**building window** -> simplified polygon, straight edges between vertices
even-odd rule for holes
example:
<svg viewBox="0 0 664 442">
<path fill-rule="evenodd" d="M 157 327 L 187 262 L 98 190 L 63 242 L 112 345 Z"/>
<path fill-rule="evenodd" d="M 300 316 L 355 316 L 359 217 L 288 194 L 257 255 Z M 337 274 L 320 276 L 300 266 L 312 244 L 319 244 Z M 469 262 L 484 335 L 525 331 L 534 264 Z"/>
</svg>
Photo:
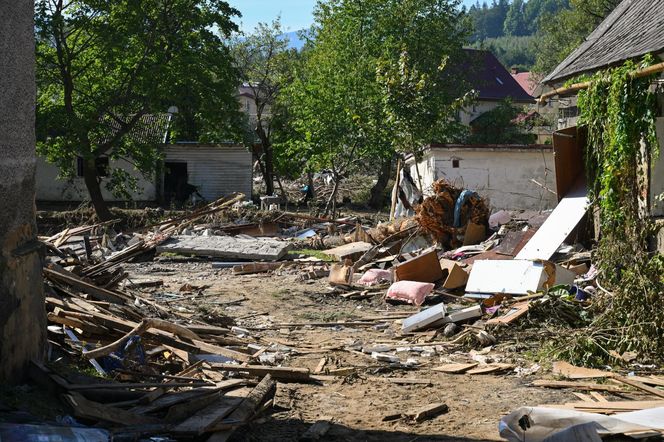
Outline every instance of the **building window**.
<svg viewBox="0 0 664 442">
<path fill-rule="evenodd" d="M 458 160 L 460 159 L 452 159 L 452 167 L 455 168 L 459 168 L 460 161 Z"/>
<path fill-rule="evenodd" d="M 100 177 L 107 177 L 109 170 L 109 161 L 108 157 L 100 157 L 95 159 L 95 163 L 97 171 L 97 175 Z M 80 155 L 77 159 L 77 176 L 82 177 L 84 176 L 84 159 Z"/>
<path fill-rule="evenodd" d="M 573 107 L 560 108 L 559 111 L 559 118 L 573 118 L 578 116 L 578 107 L 576 106 L 571 106 Z"/>
</svg>

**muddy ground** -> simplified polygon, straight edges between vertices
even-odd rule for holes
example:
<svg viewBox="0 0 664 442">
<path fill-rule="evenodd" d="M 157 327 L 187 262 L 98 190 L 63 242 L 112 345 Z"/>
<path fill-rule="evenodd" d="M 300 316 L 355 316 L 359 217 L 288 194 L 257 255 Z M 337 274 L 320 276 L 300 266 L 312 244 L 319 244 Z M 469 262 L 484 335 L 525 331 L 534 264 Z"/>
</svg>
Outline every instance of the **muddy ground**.
<svg viewBox="0 0 664 442">
<path fill-rule="evenodd" d="M 279 385 L 275 399 L 275 407 L 235 434 L 234 441 L 296 440 L 318 419 L 332 419 L 333 425 L 322 440 L 380 441 L 384 440 L 411 441 L 439 440 L 456 441 L 501 440 L 498 434 L 498 424 L 500 417 L 521 406 L 565 402 L 576 399 L 571 393 L 527 386 L 530 381 L 544 376 L 543 371 L 520 377 L 513 373 L 493 375 L 451 375 L 430 370 L 443 363 L 468 360 L 469 347 L 438 347 L 435 356 L 412 352 L 399 353 L 400 359 L 415 358 L 419 364 L 416 369 L 393 368 L 351 348 L 404 339 L 416 345 L 432 339 L 441 341 L 430 333 L 422 333 L 400 338 L 399 325 L 390 319 L 388 328 L 343 326 L 325 327 L 301 326 L 293 327 L 277 326 L 270 330 L 250 331 L 251 335 L 262 342 L 286 345 L 298 350 L 298 354 L 287 354 L 280 365 L 316 369 L 322 357 L 329 358 L 324 370 L 356 367 L 356 373 L 317 385 L 292 383 Z M 380 295 L 364 300 L 346 300 L 331 292 L 325 279 L 305 282 L 296 277 L 303 272 L 293 269 L 277 274 L 233 275 L 230 269 L 213 270 L 210 262 L 175 262 L 166 258 L 151 262 L 125 265 L 132 282 L 163 280 L 165 286 L 144 290 L 163 305 L 170 305 L 184 315 L 205 316 L 210 323 L 220 322 L 223 315 L 234 318 L 238 326 L 247 328 L 273 326 L 280 323 L 337 322 L 379 317 L 395 311 L 413 312 L 413 306 L 394 306 L 386 304 Z M 415 410 L 434 402 L 445 402 L 450 412 L 419 423 L 406 420 L 382 421 L 386 415 Z M 534 364 L 513 351 L 515 343 L 499 343 L 484 356 L 530 369 Z M 386 381 L 387 377 L 429 379 L 431 384 L 399 385 Z M 183 294 L 179 290 L 185 283 L 193 286 L 210 285 L 205 290 Z"/>
</svg>

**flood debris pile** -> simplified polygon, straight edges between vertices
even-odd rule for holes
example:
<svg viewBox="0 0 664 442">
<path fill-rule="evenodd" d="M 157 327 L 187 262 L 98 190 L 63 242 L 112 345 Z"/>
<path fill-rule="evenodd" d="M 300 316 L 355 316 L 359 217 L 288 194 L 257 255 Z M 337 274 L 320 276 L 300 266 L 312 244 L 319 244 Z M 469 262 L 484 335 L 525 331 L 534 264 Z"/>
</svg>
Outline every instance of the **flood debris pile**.
<svg viewBox="0 0 664 442">
<path fill-rule="evenodd" d="M 423 231 L 431 235 L 437 243 L 448 249 L 458 247 L 464 244 L 464 236 L 469 233 L 473 237 L 467 242 L 472 242 L 473 238 L 483 235 L 488 222 L 489 210 L 485 200 L 480 197 L 477 193 L 472 190 L 457 188 L 443 178 L 433 183 L 433 194 L 425 199 L 421 204 L 417 206 L 415 219 Z"/>
<path fill-rule="evenodd" d="M 572 380 L 538 379 L 546 370 L 524 358 L 523 351 L 535 352 L 550 333 L 575 332 L 586 326 L 599 291 L 591 255 L 573 234 L 585 211 L 586 195 L 571 193 L 552 213 L 490 212 L 478 194 L 439 181 L 433 194 L 415 208 L 417 216 L 374 225 L 359 217 L 330 219 L 276 210 L 255 210 L 240 194 L 216 201 L 184 215 L 153 224 L 136 231 L 115 231 L 113 222 L 72 228 L 42 239 L 48 250 L 44 271 L 51 362 L 64 358 L 92 368 L 99 377 L 59 372 L 55 366 L 33 365 L 33 378 L 58 393 L 76 422 L 107 436 L 228 439 L 233 431 L 276 409 L 275 393 L 284 383 L 383 382 L 399 385 L 434 385 L 436 375 L 511 376 L 527 379 L 533 387 L 560 388 L 625 395 L 620 401 L 593 395 L 594 403 L 565 403 L 566 410 L 603 413 L 661 407 L 661 378 L 601 375 L 621 385 L 579 382 L 578 372 L 553 373 Z M 248 293 L 238 300 L 222 300 L 212 287 L 215 281 L 186 279 L 175 293 L 147 271 L 169 263 L 193 264 L 221 278 L 274 276 L 288 286 L 293 280 L 324 292 L 315 302 L 351 305 L 356 313 L 344 318 L 334 314 L 303 321 L 276 321 L 268 311 L 240 317 L 225 308 L 247 300 Z M 384 416 L 384 421 L 401 420 L 417 423 L 449 412 L 449 404 L 440 402 Z M 294 330 L 323 329 L 346 337 L 324 345 L 279 337 Z M 303 367 L 299 357 L 313 353 L 321 358 L 315 369 Z M 504 420 L 506 438 L 514 428 L 513 416 Z M 292 317 L 298 309 L 288 304 Z M 345 363 L 340 353 L 354 361 Z M 639 393 L 658 397 L 643 399 Z"/>
</svg>

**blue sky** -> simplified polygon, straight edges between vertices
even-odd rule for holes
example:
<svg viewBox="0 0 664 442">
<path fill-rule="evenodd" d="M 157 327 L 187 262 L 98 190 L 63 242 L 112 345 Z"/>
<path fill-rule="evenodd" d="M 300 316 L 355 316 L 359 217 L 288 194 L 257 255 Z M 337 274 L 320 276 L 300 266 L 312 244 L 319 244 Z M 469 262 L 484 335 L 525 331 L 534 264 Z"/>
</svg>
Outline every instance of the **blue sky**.
<svg viewBox="0 0 664 442">
<path fill-rule="evenodd" d="M 270 22 L 279 15 L 281 15 L 282 25 L 286 31 L 295 31 L 306 28 L 313 22 L 312 13 L 317 0 L 227 0 L 231 5 L 242 12 L 242 17 L 240 23 L 242 31 L 251 31 L 260 22 Z M 462 0 L 469 6 L 475 2 L 474 0 Z"/>
</svg>

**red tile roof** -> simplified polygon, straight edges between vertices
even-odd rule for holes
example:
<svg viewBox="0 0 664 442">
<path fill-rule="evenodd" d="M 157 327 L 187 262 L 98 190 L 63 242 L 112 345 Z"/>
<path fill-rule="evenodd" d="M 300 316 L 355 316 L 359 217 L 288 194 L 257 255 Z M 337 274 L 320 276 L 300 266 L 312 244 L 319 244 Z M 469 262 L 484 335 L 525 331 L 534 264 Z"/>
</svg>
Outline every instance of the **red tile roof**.
<svg viewBox="0 0 664 442">
<path fill-rule="evenodd" d="M 533 96 L 534 92 L 537 87 L 537 83 L 534 81 L 532 76 L 530 72 L 521 72 L 514 74 L 512 76 L 519 84 L 529 95 Z"/>
</svg>

